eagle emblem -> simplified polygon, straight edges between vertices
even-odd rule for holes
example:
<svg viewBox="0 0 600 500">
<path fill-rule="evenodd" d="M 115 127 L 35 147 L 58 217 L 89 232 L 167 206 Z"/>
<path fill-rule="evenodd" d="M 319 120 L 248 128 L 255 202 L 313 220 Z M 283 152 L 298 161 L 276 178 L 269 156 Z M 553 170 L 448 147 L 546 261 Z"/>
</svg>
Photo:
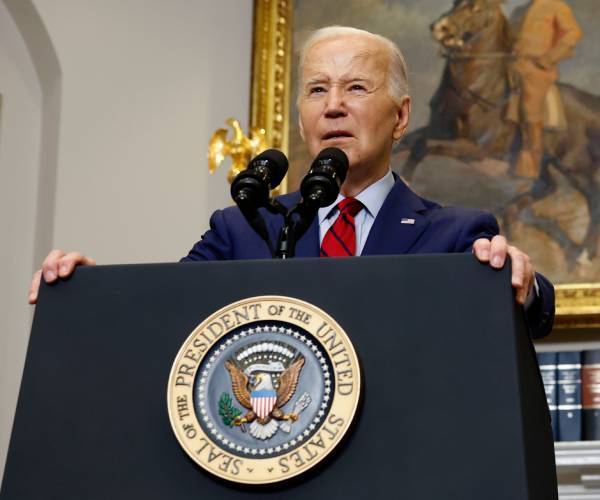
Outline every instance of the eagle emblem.
<svg viewBox="0 0 600 500">
<path fill-rule="evenodd" d="M 296 402 L 292 411 L 287 413 L 282 409 L 291 399 L 296 391 L 300 375 L 306 359 L 292 347 L 280 342 L 263 342 L 251 344 L 239 351 L 224 364 L 230 376 L 232 390 L 238 402 L 248 411 L 244 413 L 233 406 L 231 397 L 226 393 L 222 395 L 219 404 L 219 412 L 225 424 L 231 426 L 239 426 L 244 433 L 248 425 L 250 434 L 257 439 L 265 440 L 271 438 L 280 428 L 285 432 L 290 432 L 292 423 L 298 420 L 299 415 L 310 403 L 310 394 L 304 393 Z"/>
<path fill-rule="evenodd" d="M 177 440 L 190 458 L 209 473 L 236 483 L 257 485 L 278 482 L 305 472 L 327 457 L 338 445 L 349 429 L 358 407 L 361 385 L 361 377 L 358 359 L 348 336 L 332 317 L 314 305 L 289 296 L 266 295 L 242 299 L 216 311 L 197 326 L 182 346 L 171 370 L 167 395 L 170 421 Z M 344 371 L 336 372 L 336 362 L 343 359 Z"/>
<path fill-rule="evenodd" d="M 241 171 L 246 169 L 247 164 L 250 159 L 268 148 L 265 130 L 255 127 L 249 128 L 249 137 L 245 136 L 238 120 L 230 118 L 226 121 L 233 131 L 233 135 L 231 139 L 227 138 L 229 131 L 225 128 L 221 128 L 215 131 L 209 142 L 208 153 L 208 165 L 210 173 L 214 173 L 219 165 L 224 161 L 227 156 L 231 156 L 232 160 L 232 165 L 228 175 L 228 180 L 231 184 L 233 180 Z"/>
</svg>

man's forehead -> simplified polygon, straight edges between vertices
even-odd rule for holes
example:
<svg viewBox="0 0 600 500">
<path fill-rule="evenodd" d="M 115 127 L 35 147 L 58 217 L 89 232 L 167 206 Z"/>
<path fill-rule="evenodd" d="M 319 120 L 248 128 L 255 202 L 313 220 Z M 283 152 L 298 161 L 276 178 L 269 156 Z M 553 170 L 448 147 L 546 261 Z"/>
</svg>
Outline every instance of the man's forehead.
<svg viewBox="0 0 600 500">
<path fill-rule="evenodd" d="M 303 66 L 303 76 L 311 79 L 318 75 L 327 76 L 332 72 L 338 72 L 351 73 L 352 78 L 359 78 L 366 79 L 375 77 L 378 73 L 385 72 L 387 68 L 385 48 L 375 40 L 364 37 L 336 37 L 317 42 L 309 50 L 306 55 Z"/>
</svg>

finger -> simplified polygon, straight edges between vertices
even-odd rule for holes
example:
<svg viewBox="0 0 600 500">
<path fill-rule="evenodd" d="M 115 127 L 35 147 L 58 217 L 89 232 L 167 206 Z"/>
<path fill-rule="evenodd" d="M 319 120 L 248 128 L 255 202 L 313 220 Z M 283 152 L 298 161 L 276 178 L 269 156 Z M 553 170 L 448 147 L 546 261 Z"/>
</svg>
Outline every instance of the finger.
<svg viewBox="0 0 600 500">
<path fill-rule="evenodd" d="M 31 304 L 36 304 L 37 300 L 39 288 L 41 281 L 42 272 L 41 269 L 34 273 L 30 286 L 29 290 L 28 303 Z"/>
<path fill-rule="evenodd" d="M 473 252 L 478 260 L 482 262 L 489 262 L 491 244 L 489 239 L 484 238 L 480 238 L 473 243 Z"/>
<path fill-rule="evenodd" d="M 524 304 L 533 286 L 534 272 L 529 256 L 517 248 L 512 246 L 508 246 L 508 254 L 510 255 L 512 263 L 512 276 L 511 278 L 512 284 L 516 289 L 516 301 L 520 304 Z"/>
<path fill-rule="evenodd" d="M 504 265 L 508 248 L 506 238 L 500 235 L 496 235 L 491 241 L 490 256 L 490 260 L 492 267 L 496 268 L 500 268 Z"/>
<path fill-rule="evenodd" d="M 526 301 L 529 291 L 527 287 L 520 287 L 516 289 L 516 300 L 520 305 L 524 305 Z"/>
<path fill-rule="evenodd" d="M 78 252 L 69 252 L 60 259 L 58 263 L 58 272 L 60 277 L 64 278 L 68 276 L 73 272 L 75 268 L 81 261 L 84 257 Z"/>
<path fill-rule="evenodd" d="M 59 260 L 58 265 L 58 273 L 60 277 L 64 278 L 70 276 L 74 271 L 76 266 L 83 265 L 96 265 L 94 260 L 84 256 L 78 252 L 71 252 L 66 254 Z"/>
<path fill-rule="evenodd" d="M 81 264 L 87 266 L 94 266 L 97 264 L 95 259 L 88 257 L 84 256 L 83 260 Z"/>
<path fill-rule="evenodd" d="M 509 252 L 511 259 L 512 268 L 511 281 L 513 287 L 518 288 L 523 287 L 524 281 L 525 264 L 522 253 Z"/>
<path fill-rule="evenodd" d="M 58 263 L 59 259 L 65 255 L 65 252 L 61 250 L 52 250 L 45 259 L 42 265 L 42 270 L 43 276 L 46 282 L 52 282 L 56 280 L 58 276 Z"/>
<path fill-rule="evenodd" d="M 524 292 L 524 304 L 531 292 L 534 286 L 535 276 L 534 268 L 530 261 L 529 257 L 524 253 L 524 260 L 525 264 L 523 288 Z"/>
</svg>

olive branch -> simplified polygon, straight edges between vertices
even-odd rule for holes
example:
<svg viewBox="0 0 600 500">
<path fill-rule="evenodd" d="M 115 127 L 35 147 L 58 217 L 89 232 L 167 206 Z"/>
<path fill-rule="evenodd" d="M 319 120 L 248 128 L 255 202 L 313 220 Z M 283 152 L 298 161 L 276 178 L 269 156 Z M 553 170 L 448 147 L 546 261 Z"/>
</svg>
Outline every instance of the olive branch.
<svg viewBox="0 0 600 500">
<path fill-rule="evenodd" d="M 232 405 L 232 398 L 227 392 L 223 392 L 219 400 L 219 409 L 218 413 L 222 418 L 224 424 L 232 428 L 235 418 L 241 415 L 242 411 Z"/>
</svg>

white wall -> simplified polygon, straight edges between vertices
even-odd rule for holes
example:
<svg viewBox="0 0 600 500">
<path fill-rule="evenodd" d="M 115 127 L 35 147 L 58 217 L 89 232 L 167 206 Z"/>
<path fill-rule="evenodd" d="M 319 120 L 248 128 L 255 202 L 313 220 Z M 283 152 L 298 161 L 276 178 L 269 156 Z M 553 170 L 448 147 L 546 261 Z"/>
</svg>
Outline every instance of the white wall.
<svg viewBox="0 0 600 500">
<path fill-rule="evenodd" d="M 156 261 L 171 261 L 184 255 L 206 226 L 207 213 L 215 207 L 230 203 L 224 183 L 209 177 L 206 166 L 207 143 L 212 132 L 231 114 L 246 123 L 248 114 L 251 43 L 251 2 L 229 1 L 99 0 L 82 2 L 70 0 L 34 0 L 58 53 L 63 74 L 63 89 L 54 245 L 67 248 L 75 248 L 93 256 L 101 263 Z"/>
<path fill-rule="evenodd" d="M 31 273 L 33 260 L 42 108 L 42 95 L 36 72 L 24 42 L 4 3 L 0 2 L 0 92 L 2 99 L 0 114 L 0 301 L 0 474 L 4 463 L 24 358 L 30 321 L 30 308 L 26 302 L 28 280 Z"/>
<path fill-rule="evenodd" d="M 5 97 L 0 119 L 0 228 L 5 236 L 0 247 L 0 271 L 4 279 L 0 294 L 0 476 L 4 463 L 28 335 L 30 310 L 26 306 L 26 288 L 35 264 L 52 246 L 79 250 L 104 263 L 171 261 L 183 256 L 206 228 L 209 214 L 216 208 L 230 203 L 224 169 L 213 178 L 207 173 L 206 154 L 209 137 L 230 115 L 247 124 L 248 114 L 251 52 L 252 2 L 235 0 L 87 0 L 3 0 L 10 10 L 0 0 L 0 93 Z M 46 56 L 38 57 L 26 31 L 32 29 L 26 17 L 35 15 L 40 19 L 59 60 L 61 82 L 48 90 L 49 100 L 42 99 Z M 56 165 L 49 164 L 53 139 L 56 143 Z M 46 100 L 60 108 L 44 114 Z M 17 12 L 22 4 L 32 5 L 31 12 Z"/>
</svg>

